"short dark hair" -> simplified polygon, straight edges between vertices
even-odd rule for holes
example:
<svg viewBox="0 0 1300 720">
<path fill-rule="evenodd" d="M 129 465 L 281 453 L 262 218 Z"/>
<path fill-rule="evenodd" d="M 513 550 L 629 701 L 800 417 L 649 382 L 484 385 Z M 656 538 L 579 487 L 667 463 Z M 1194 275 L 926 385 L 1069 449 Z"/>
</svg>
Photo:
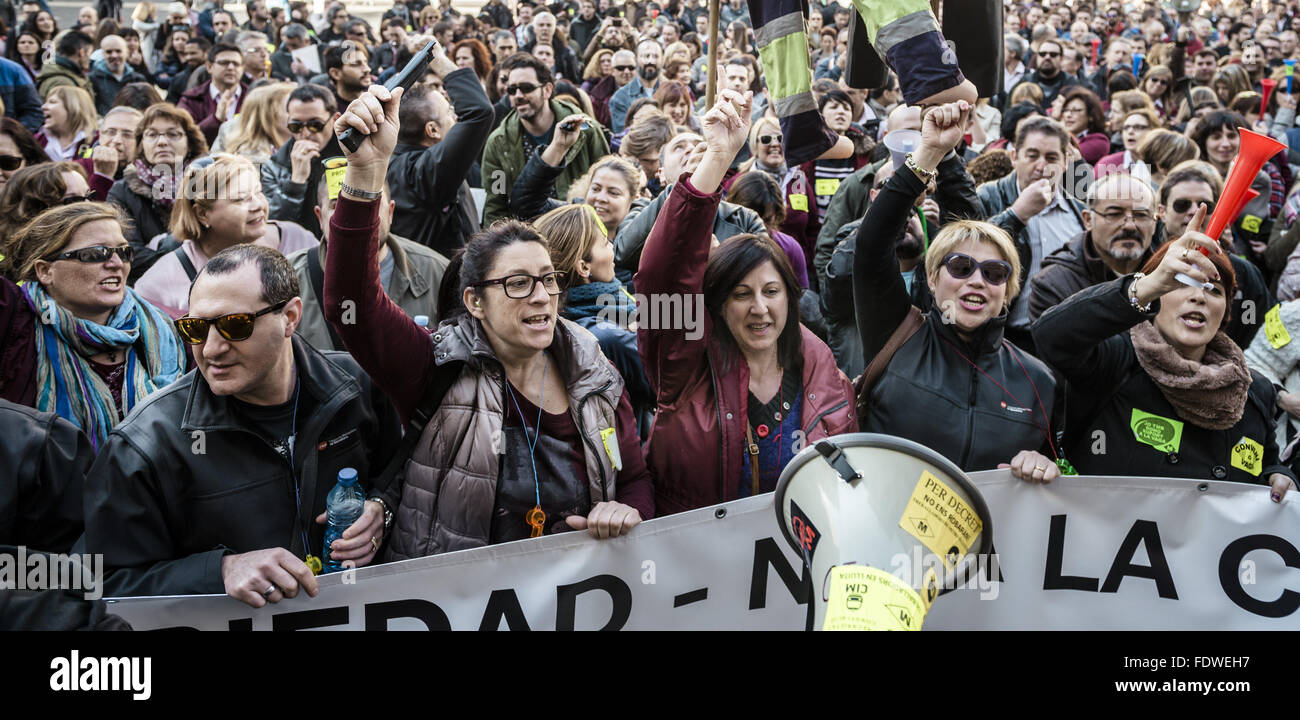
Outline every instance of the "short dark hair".
<svg viewBox="0 0 1300 720">
<path fill-rule="evenodd" d="M 399 107 L 399 141 L 411 145 L 420 145 L 424 140 L 424 128 L 427 123 L 435 119 L 434 114 L 434 106 L 430 98 L 433 87 L 418 82 L 403 94 Z"/>
<path fill-rule="evenodd" d="M 152 83 L 144 82 L 135 82 L 124 85 L 111 102 L 113 107 L 122 106 L 132 107 L 142 112 L 154 104 L 163 102 L 163 98 Z"/>
<path fill-rule="evenodd" d="M 341 69 L 345 63 L 344 60 L 345 55 L 350 52 L 361 52 L 368 59 L 369 53 L 364 46 L 348 41 L 335 46 L 328 47 L 324 55 L 324 64 L 326 73 L 332 69 Z"/>
<path fill-rule="evenodd" d="M 308 38 L 308 31 L 304 26 L 298 23 L 289 23 L 280 30 L 280 35 L 282 40 L 289 37 L 298 38 Z"/>
<path fill-rule="evenodd" d="M 525 52 L 518 52 L 503 60 L 500 68 L 508 73 L 515 69 L 532 68 L 535 72 L 540 85 L 554 84 L 554 78 L 549 68 L 532 54 Z"/>
<path fill-rule="evenodd" d="M 501 250 L 518 242 L 536 242 L 549 252 L 549 243 L 531 225 L 514 220 L 503 220 L 495 223 L 471 236 L 463 250 L 454 257 L 445 271 L 441 286 L 439 297 L 439 308 L 440 320 L 446 320 L 467 312 L 461 299 L 466 289 L 486 279 L 487 275 Z M 447 293 L 453 292 L 455 296 L 450 298 Z"/>
<path fill-rule="evenodd" d="M 249 243 L 232 246 L 218 253 L 201 269 L 190 287 L 190 294 L 197 279 L 205 274 L 216 276 L 229 275 L 248 263 L 256 264 L 261 282 L 260 300 L 270 306 L 291 300 L 301 294 L 297 274 L 286 258 L 277 250 Z"/>
<path fill-rule="evenodd" d="M 712 319 L 714 336 L 722 347 L 723 373 L 728 370 L 738 354 L 738 347 L 726 324 L 723 307 L 734 290 L 750 272 L 766 262 L 771 262 L 781 277 L 787 293 L 787 309 L 786 324 L 777 340 L 778 363 L 786 370 L 796 371 L 802 367 L 802 341 L 799 306 L 802 289 L 785 253 L 773 240 L 765 236 L 750 234 L 740 234 L 727 239 L 710 255 L 704 276 L 704 304 Z"/>
<path fill-rule="evenodd" d="M 818 101 L 818 111 L 823 113 L 827 104 L 834 102 L 842 104 L 851 109 L 853 105 L 852 101 L 848 94 L 842 90 L 836 89 L 825 93 Z"/>
<path fill-rule="evenodd" d="M 77 56 L 80 51 L 85 47 L 94 47 L 94 41 L 91 37 L 79 31 L 74 30 L 66 33 L 58 40 L 56 47 L 56 53 L 61 56 L 71 58 Z"/>
<path fill-rule="evenodd" d="M 1206 143 L 1211 135 L 1224 131 L 1234 131 L 1238 128 L 1247 127 L 1245 120 L 1237 113 L 1226 110 L 1219 110 L 1206 114 L 1197 125 L 1191 138 L 1199 148 L 1202 158 L 1208 158 Z"/>
<path fill-rule="evenodd" d="M 1047 135 L 1058 139 L 1061 145 L 1062 153 L 1067 152 L 1071 145 L 1069 132 L 1056 120 L 1046 117 L 1031 117 L 1021 123 L 1015 135 L 1014 147 L 1018 148 L 1022 146 L 1030 135 L 1035 134 Z"/>
<path fill-rule="evenodd" d="M 297 87 L 291 92 L 286 100 L 286 107 L 295 100 L 304 103 L 310 103 L 318 100 L 322 102 L 327 112 L 332 114 L 338 110 L 336 99 L 332 91 L 328 88 L 313 83 L 309 83 Z"/>
<path fill-rule="evenodd" d="M 1209 176 L 1198 167 L 1192 166 L 1179 169 L 1168 174 L 1161 186 L 1159 192 L 1159 200 L 1160 204 L 1166 204 L 1173 187 L 1187 183 L 1202 183 L 1208 185 L 1216 194 L 1222 190 L 1222 182 L 1216 178 Z"/>
<path fill-rule="evenodd" d="M 196 32 L 194 32 L 186 42 L 186 45 L 197 45 L 202 53 L 207 54 L 212 47 L 212 42 L 207 39 Z"/>
<path fill-rule="evenodd" d="M 215 62 L 218 55 L 224 52 L 233 52 L 239 54 L 242 59 L 243 53 L 240 48 L 232 44 L 222 42 L 218 42 L 211 46 L 207 53 L 207 58 L 208 62 Z"/>
</svg>

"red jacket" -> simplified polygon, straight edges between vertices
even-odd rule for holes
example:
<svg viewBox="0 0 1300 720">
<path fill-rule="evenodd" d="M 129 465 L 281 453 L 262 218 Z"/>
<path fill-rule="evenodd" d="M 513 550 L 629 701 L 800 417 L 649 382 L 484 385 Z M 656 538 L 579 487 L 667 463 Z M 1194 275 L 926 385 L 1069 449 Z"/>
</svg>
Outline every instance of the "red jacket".
<svg viewBox="0 0 1300 720">
<path fill-rule="evenodd" d="M 639 349 L 649 381 L 656 394 L 657 413 L 647 448 L 647 462 L 655 476 L 656 514 L 662 516 L 736 499 L 741 480 L 746 421 L 749 375 L 745 360 L 737 354 L 729 370 L 723 371 L 721 348 L 712 335 L 712 322 L 705 313 L 702 337 L 688 340 L 686 329 L 647 329 L 652 318 L 643 318 L 638 333 Z M 703 280 L 710 250 L 713 221 L 722 193 L 704 195 L 693 188 L 685 175 L 673 187 L 646 243 L 634 284 L 638 292 L 654 300 L 656 294 L 679 296 L 692 302 L 703 294 Z M 847 378 L 837 367 L 830 349 L 807 328 L 802 328 L 802 373 L 804 446 L 828 436 L 857 431 L 853 391 Z"/>
<path fill-rule="evenodd" d="M 210 147 L 214 143 L 222 121 L 216 118 L 214 114 L 217 108 L 217 102 L 210 93 L 211 80 L 183 93 L 178 107 L 188 112 L 202 131 Z M 240 83 L 241 90 L 236 102 L 235 113 L 241 110 L 243 102 L 248 93 L 247 85 Z"/>
</svg>

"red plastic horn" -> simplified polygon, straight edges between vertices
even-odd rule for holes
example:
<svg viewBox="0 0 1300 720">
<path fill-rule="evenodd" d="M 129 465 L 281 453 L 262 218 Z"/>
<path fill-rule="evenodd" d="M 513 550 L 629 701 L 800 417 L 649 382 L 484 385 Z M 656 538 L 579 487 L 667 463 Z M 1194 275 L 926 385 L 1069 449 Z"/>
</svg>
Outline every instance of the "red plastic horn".
<svg viewBox="0 0 1300 720">
<path fill-rule="evenodd" d="M 1091 63 L 1095 66 L 1097 62 L 1100 43 L 1100 39 L 1093 37 L 1090 42 L 1091 46 Z"/>
<path fill-rule="evenodd" d="M 1262 94 L 1261 107 L 1259 115 L 1262 120 L 1267 112 L 1269 100 L 1272 93 L 1275 89 L 1277 85 L 1277 81 L 1270 78 L 1265 78 L 1261 80 Z"/>
<path fill-rule="evenodd" d="M 1268 159 L 1286 148 L 1284 144 L 1270 137 L 1239 127 L 1240 144 L 1238 154 L 1230 166 L 1220 198 L 1204 233 L 1217 241 L 1224 230 L 1239 214 L 1248 201 L 1258 195 L 1250 186 Z"/>
</svg>

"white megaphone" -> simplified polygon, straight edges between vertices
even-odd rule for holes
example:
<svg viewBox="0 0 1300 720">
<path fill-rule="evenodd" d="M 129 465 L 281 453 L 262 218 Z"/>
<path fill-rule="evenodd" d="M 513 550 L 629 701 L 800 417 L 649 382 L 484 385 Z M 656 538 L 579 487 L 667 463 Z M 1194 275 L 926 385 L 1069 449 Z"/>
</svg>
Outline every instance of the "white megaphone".
<svg viewBox="0 0 1300 720">
<path fill-rule="evenodd" d="M 803 560 L 812 587 L 807 629 L 840 630 L 919 630 L 933 600 L 973 576 L 978 558 L 992 552 L 991 516 L 979 491 L 956 465 L 931 449 L 905 439 L 873 433 L 856 433 L 830 437 L 795 457 L 782 472 L 774 496 L 776 514 L 784 536 Z"/>
<path fill-rule="evenodd" d="M 907 154 L 915 150 L 920 144 L 922 135 L 919 131 L 907 129 L 888 132 L 884 138 L 884 144 L 889 151 L 895 172 L 905 167 L 905 159 Z"/>
</svg>

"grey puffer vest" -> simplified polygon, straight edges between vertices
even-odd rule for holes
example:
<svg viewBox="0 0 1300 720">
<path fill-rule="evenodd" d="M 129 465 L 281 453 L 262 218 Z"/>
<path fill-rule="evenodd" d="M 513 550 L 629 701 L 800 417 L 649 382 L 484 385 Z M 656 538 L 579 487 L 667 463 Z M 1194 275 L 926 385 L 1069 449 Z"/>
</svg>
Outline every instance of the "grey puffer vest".
<svg viewBox="0 0 1300 720">
<path fill-rule="evenodd" d="M 418 440 L 406 466 L 405 481 L 388 551 L 388 561 L 394 561 L 489 545 L 501 458 L 505 375 L 478 321 L 469 316 L 442 322 L 431 338 L 438 369 L 457 360 L 466 363 Z M 594 335 L 578 325 L 560 317 L 550 351 L 566 382 L 571 415 L 584 441 L 584 454 L 592 504 L 616 498 L 615 469 L 601 431 L 616 428 L 616 412 L 624 381 L 602 353 Z M 610 446 L 617 448 L 616 436 L 610 438 Z"/>
</svg>

